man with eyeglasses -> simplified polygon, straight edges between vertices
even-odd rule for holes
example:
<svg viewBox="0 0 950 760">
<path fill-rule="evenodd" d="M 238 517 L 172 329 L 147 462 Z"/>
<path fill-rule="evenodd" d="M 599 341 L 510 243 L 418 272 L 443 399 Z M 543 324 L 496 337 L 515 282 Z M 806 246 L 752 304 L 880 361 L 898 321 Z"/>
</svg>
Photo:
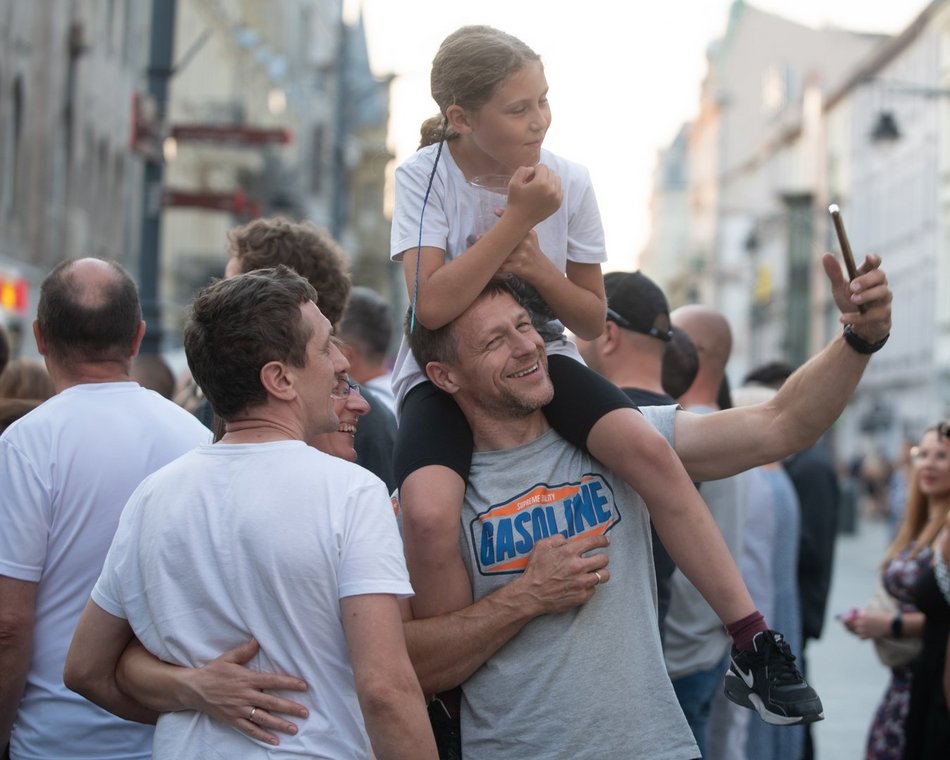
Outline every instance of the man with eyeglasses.
<svg viewBox="0 0 950 760">
<path fill-rule="evenodd" d="M 257 219 L 229 230 L 227 237 L 229 257 L 224 274 L 228 277 L 258 269 L 285 265 L 306 279 L 320 295 L 321 310 L 337 332 L 351 292 L 351 283 L 346 264 L 347 254 L 325 229 L 306 222 L 295 222 L 279 217 Z M 370 405 L 356 432 L 354 444 L 358 463 L 382 479 L 391 493 L 395 489 L 392 461 L 397 424 L 395 416 L 380 397 L 363 386 L 360 393 Z M 195 413 L 200 419 L 210 420 L 212 416 L 205 401 Z"/>
</svg>

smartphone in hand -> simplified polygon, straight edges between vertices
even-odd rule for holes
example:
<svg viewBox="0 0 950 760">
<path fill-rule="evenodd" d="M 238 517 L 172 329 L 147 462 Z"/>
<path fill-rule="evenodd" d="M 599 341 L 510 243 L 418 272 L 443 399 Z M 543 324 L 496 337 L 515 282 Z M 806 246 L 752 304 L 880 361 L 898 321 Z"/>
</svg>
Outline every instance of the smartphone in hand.
<svg viewBox="0 0 950 760">
<path fill-rule="evenodd" d="M 849 281 L 855 279 L 858 275 L 857 269 L 848 238 L 846 233 L 841 215 L 840 210 L 837 204 L 830 204 L 829 209 L 848 275 Z M 858 306 L 859 312 L 863 313 L 865 309 L 862 304 Z"/>
<path fill-rule="evenodd" d="M 859 610 L 856 608 L 852 608 L 845 612 L 836 614 L 835 619 L 844 623 L 846 623 L 855 618 L 859 614 Z"/>
<path fill-rule="evenodd" d="M 857 270 L 848 238 L 844 226 L 839 207 L 835 204 L 829 205 L 829 213 L 831 214 L 836 233 L 849 277 L 852 281 L 857 275 Z"/>
</svg>

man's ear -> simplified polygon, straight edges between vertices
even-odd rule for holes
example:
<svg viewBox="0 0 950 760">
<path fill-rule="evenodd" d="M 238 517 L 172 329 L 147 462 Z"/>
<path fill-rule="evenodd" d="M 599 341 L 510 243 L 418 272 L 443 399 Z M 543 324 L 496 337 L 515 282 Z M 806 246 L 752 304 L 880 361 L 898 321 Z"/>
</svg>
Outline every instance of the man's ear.
<svg viewBox="0 0 950 760">
<path fill-rule="evenodd" d="M 41 355 L 45 356 L 47 352 L 44 338 L 41 331 L 38 319 L 34 319 L 32 326 L 34 336 L 38 351 Z"/>
<path fill-rule="evenodd" d="M 448 125 L 460 134 L 465 134 L 472 131 L 472 127 L 469 116 L 465 109 L 458 105 L 453 105 L 448 107 L 445 113 Z"/>
<path fill-rule="evenodd" d="M 606 320 L 604 332 L 595 340 L 600 342 L 599 351 L 605 355 L 609 355 L 615 352 L 621 348 L 621 328 L 612 321 Z"/>
<path fill-rule="evenodd" d="M 146 323 L 144 320 L 140 320 L 132 345 L 129 358 L 135 358 L 138 354 L 146 332 Z"/>
<path fill-rule="evenodd" d="M 438 388 L 449 394 L 455 394 L 459 389 L 453 369 L 448 365 L 441 362 L 432 361 L 427 364 L 425 370 L 430 381 Z"/>
<path fill-rule="evenodd" d="M 352 365 L 357 356 L 355 348 L 345 341 L 341 341 L 338 345 L 339 349 L 350 364 Z"/>
<path fill-rule="evenodd" d="M 283 401 L 293 400 L 297 395 L 293 376 L 284 363 L 277 361 L 267 362 L 261 369 L 259 375 L 262 386 L 269 395 Z"/>
</svg>

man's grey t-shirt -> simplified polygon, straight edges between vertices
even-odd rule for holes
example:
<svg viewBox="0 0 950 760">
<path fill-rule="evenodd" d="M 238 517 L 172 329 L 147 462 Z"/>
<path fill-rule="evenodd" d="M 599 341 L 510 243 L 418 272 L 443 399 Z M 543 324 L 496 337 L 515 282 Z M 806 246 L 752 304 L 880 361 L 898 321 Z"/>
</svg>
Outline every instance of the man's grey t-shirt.
<svg viewBox="0 0 950 760">
<path fill-rule="evenodd" d="M 567 612 L 535 618 L 463 685 L 462 724 L 463 755 L 468 760 L 541 758 L 687 760 L 700 755 L 666 674 L 657 626 L 655 584 L 648 512 L 639 496 L 612 472 L 550 431 L 529 444 L 502 451 L 475 453 L 463 511 L 461 547 L 477 600 L 508 582 L 524 569 L 536 541 L 560 531 L 570 539 L 600 533 L 608 535 L 611 578 L 587 604 Z M 643 408 L 644 416 L 670 440 L 676 406 Z"/>
</svg>

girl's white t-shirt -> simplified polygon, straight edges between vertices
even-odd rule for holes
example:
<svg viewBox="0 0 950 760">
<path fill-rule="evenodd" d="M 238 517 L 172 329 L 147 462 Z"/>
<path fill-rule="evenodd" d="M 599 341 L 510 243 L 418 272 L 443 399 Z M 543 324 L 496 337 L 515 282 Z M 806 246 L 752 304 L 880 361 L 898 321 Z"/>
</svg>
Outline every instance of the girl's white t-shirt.
<svg viewBox="0 0 950 760">
<path fill-rule="evenodd" d="M 467 251 L 475 222 L 480 213 L 478 194 L 467 182 L 447 146 L 443 147 L 423 215 L 423 202 L 437 149 L 437 144 L 420 149 L 396 169 L 395 203 L 391 239 L 391 259 L 400 261 L 405 251 L 416 248 L 420 243 L 420 217 L 422 221 L 421 246 L 444 249 L 446 263 Z M 588 169 L 542 149 L 541 161 L 561 178 L 563 197 L 560 209 L 535 227 L 541 249 L 561 272 L 566 272 L 566 262 L 600 264 L 606 261 L 603 227 Z M 392 384 L 398 410 L 410 389 L 426 379 L 403 337 L 394 367 Z M 548 354 L 563 354 L 582 361 L 574 343 L 564 338 L 546 343 Z"/>
</svg>

